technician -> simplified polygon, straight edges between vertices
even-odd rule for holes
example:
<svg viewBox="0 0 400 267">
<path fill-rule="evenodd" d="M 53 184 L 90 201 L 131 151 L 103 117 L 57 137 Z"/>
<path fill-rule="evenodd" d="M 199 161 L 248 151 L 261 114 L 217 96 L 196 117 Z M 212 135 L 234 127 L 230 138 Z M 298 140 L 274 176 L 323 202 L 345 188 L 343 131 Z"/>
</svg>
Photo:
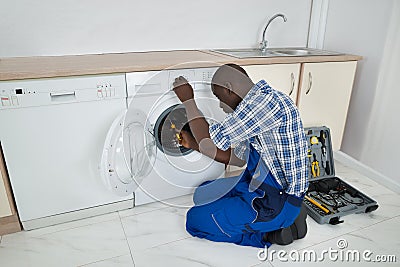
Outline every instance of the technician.
<svg viewBox="0 0 400 267">
<path fill-rule="evenodd" d="M 196 189 L 194 196 L 195 205 L 187 213 L 186 229 L 193 236 L 219 242 L 229 242 L 246 246 L 262 247 L 269 246 L 273 243 L 284 245 L 291 244 L 293 240 L 303 238 L 307 231 L 305 208 L 301 208 L 303 199 L 308 186 L 307 143 L 298 109 L 290 98 L 282 92 L 273 89 L 263 80 L 254 84 L 243 68 L 234 64 L 220 66 L 212 78 L 212 92 L 220 101 L 220 106 L 228 115 L 222 122 L 209 125 L 198 108 L 194 99 L 193 87 L 181 76 L 175 79 L 174 91 L 185 107 L 193 137 L 189 132 L 181 131 L 180 143 L 184 146 L 198 151 L 222 163 L 242 166 L 247 163 L 246 169 L 238 177 L 224 178 L 205 182 Z"/>
</svg>

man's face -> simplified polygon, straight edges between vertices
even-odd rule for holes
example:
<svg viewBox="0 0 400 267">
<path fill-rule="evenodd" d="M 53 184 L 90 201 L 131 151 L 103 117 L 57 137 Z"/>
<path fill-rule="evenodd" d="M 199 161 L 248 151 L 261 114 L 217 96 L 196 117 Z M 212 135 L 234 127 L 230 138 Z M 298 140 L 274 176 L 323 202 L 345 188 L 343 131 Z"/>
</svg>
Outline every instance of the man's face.
<svg viewBox="0 0 400 267">
<path fill-rule="evenodd" d="M 226 88 L 219 85 L 214 84 L 212 88 L 213 93 L 220 101 L 220 106 L 225 113 L 232 113 L 235 108 L 236 108 L 237 104 L 237 100 L 238 96 L 237 95 L 233 93 L 229 93 L 229 89 Z"/>
</svg>

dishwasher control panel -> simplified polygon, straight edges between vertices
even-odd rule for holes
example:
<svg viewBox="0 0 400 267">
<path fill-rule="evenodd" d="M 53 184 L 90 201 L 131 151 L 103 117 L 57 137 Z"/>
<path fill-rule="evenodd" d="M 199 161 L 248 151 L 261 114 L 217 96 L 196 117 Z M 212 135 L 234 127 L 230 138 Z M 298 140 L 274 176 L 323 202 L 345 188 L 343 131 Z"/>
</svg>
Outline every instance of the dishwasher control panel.
<svg viewBox="0 0 400 267">
<path fill-rule="evenodd" d="M 7 109 L 28 107 L 48 105 L 72 103 L 90 101 L 101 101 L 118 98 L 126 98 L 126 83 L 124 74 L 112 75 L 81 76 L 61 78 L 39 79 L 11 81 L 4 81 L 0 82 L 0 109 Z"/>
</svg>

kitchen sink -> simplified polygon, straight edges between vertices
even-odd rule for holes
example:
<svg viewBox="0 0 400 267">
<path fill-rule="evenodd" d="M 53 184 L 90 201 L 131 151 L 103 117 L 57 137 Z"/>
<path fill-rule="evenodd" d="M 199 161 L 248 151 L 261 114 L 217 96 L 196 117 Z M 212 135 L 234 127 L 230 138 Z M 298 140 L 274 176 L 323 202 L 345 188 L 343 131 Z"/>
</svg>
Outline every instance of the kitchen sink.
<svg viewBox="0 0 400 267">
<path fill-rule="evenodd" d="M 300 57 L 307 56 L 318 56 L 339 55 L 343 53 L 335 52 L 317 49 L 307 48 L 268 48 L 264 53 L 260 49 L 254 48 L 249 49 L 217 49 L 212 51 L 239 58 L 248 58 L 257 57 L 255 58 L 264 57 L 279 57 L 302 56 Z"/>
<path fill-rule="evenodd" d="M 283 54 L 289 56 L 309 56 L 328 55 L 338 55 L 342 54 L 342 53 L 330 51 L 308 48 L 273 48 L 271 49 L 274 53 Z"/>
<path fill-rule="evenodd" d="M 265 52 L 263 52 L 259 49 L 255 49 L 257 48 L 251 49 L 224 49 L 210 50 L 212 51 L 239 58 L 258 57 L 272 57 L 281 56 L 278 54 L 273 52 L 273 51 L 268 50 Z"/>
</svg>

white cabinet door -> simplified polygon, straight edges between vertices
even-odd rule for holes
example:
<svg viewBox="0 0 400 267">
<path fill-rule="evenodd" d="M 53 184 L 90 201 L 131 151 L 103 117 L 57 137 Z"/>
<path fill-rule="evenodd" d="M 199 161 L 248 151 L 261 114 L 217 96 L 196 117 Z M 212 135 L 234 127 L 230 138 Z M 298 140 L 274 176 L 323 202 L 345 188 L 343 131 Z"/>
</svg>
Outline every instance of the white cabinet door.
<svg viewBox="0 0 400 267">
<path fill-rule="evenodd" d="M 354 78 L 357 61 L 349 61 L 346 62 L 304 63 L 302 69 L 302 79 L 299 94 L 298 105 L 303 122 L 305 127 L 312 126 L 319 126 L 323 125 L 329 127 L 331 131 L 331 135 L 333 150 L 339 150 L 341 145 L 347 114 Z"/>
<path fill-rule="evenodd" d="M 300 68 L 300 62 L 295 64 L 283 64 L 261 65 L 252 65 L 243 67 L 246 71 L 251 79 L 255 83 L 262 79 L 264 79 L 269 85 L 275 89 L 283 92 L 290 96 L 295 103 L 297 98 L 298 87 Z"/>
</svg>

